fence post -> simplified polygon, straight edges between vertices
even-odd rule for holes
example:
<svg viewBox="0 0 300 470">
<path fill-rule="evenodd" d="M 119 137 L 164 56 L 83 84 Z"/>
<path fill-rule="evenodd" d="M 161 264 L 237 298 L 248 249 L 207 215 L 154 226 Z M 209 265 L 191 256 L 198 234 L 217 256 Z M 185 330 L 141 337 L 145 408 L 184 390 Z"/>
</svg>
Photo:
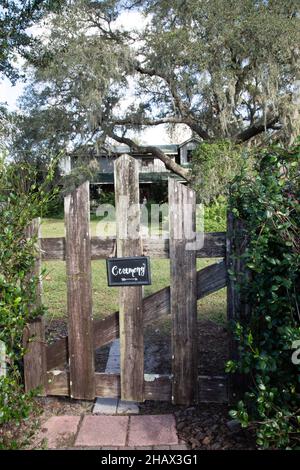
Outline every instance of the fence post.
<svg viewBox="0 0 300 470">
<path fill-rule="evenodd" d="M 87 181 L 67 195 L 64 200 L 65 216 L 66 242 L 67 299 L 68 313 L 68 338 L 71 397 L 81 399 L 93 399 L 95 395 L 95 377 L 93 335 L 92 300 L 91 259 L 90 232 L 90 215 L 89 182 Z"/>
<path fill-rule="evenodd" d="M 244 261 L 241 257 L 247 247 L 248 239 L 245 229 L 245 222 L 235 217 L 231 211 L 228 210 L 227 217 L 226 252 L 227 278 L 227 319 L 230 325 L 237 321 L 244 323 L 248 319 L 251 312 L 250 306 L 244 297 L 241 288 L 242 281 L 250 282 L 250 274 L 245 265 Z M 246 383 L 245 377 L 237 373 L 229 376 L 229 402 L 235 402 L 245 387 Z M 229 345 L 230 351 L 230 359 L 234 360 L 238 360 L 238 345 L 234 338 L 233 332 L 231 331 Z"/>
<path fill-rule="evenodd" d="M 194 191 L 169 177 L 169 219 L 170 241 L 170 271 L 171 275 L 170 284 L 172 327 L 172 371 L 173 375 L 172 388 L 172 400 L 174 404 L 191 404 L 197 399 L 197 355 L 197 292 L 196 249 L 187 249 L 187 243 L 196 242 L 195 229 L 195 220 L 196 200 Z"/>
<path fill-rule="evenodd" d="M 26 349 L 26 353 L 24 356 L 24 372 L 25 390 L 29 391 L 38 387 L 41 387 L 41 396 L 46 394 L 47 375 L 46 356 L 45 325 L 43 316 L 36 318 L 26 325 L 23 336 L 23 344 Z M 28 226 L 26 234 L 28 238 L 38 237 L 36 248 L 37 251 L 35 264 L 32 272 L 28 274 L 25 282 L 29 282 L 32 276 L 38 276 L 39 280 L 37 286 L 35 303 L 30 307 L 34 309 L 41 306 L 42 300 L 41 258 L 40 243 L 40 219 L 38 218 L 32 221 Z"/>
<path fill-rule="evenodd" d="M 125 286 L 119 288 L 119 304 L 120 340 L 121 368 L 121 396 L 123 400 L 143 401 L 144 377 L 144 350 L 143 327 L 142 290 L 141 286 Z M 116 215 L 117 225 L 117 253 L 119 257 L 140 256 L 142 253 L 140 230 L 139 181 L 139 169 L 137 160 L 128 155 L 123 155 L 115 161 L 114 175 L 115 181 Z"/>
</svg>

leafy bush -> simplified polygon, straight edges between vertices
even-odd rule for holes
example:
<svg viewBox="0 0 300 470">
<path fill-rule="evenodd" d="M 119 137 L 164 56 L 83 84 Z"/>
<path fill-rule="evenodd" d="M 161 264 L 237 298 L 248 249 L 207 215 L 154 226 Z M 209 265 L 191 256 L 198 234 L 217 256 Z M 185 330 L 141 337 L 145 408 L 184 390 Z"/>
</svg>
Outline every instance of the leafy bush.
<svg viewBox="0 0 300 470">
<path fill-rule="evenodd" d="M 244 397 L 231 412 L 231 416 L 239 420 L 244 427 L 253 427 L 256 431 L 258 446 L 262 448 L 299 448 L 300 434 L 300 365 L 292 362 L 293 349 L 296 340 L 300 340 L 299 290 L 300 284 L 300 204 L 299 167 L 300 147 L 296 146 L 288 152 L 278 148 L 263 150 L 256 155 L 257 161 L 253 175 L 243 172 L 235 179 L 230 200 L 230 205 L 235 215 L 245 221 L 245 228 L 249 236 L 249 244 L 243 256 L 250 273 L 251 282 L 247 282 L 247 272 L 238 287 L 251 305 L 251 316 L 246 323 L 235 324 L 235 335 L 239 345 L 239 361 L 228 361 L 227 372 L 239 372 L 247 378 L 250 387 Z"/>
<path fill-rule="evenodd" d="M 192 183 L 200 202 L 208 205 L 219 197 L 228 195 L 229 184 L 234 180 L 235 176 L 239 174 L 247 161 L 250 170 L 252 161 L 251 151 L 239 145 L 236 145 L 229 141 L 224 140 L 212 143 L 204 142 L 199 144 L 197 148 L 193 151 L 191 167 Z"/>
<path fill-rule="evenodd" d="M 114 206 L 115 206 L 115 193 L 111 191 L 107 192 L 101 191 L 98 201 L 98 204 L 108 204 Z"/>
<path fill-rule="evenodd" d="M 217 232 L 226 231 L 227 200 L 224 196 L 219 196 L 215 201 L 205 206 L 204 211 L 204 230 L 207 232 Z"/>
<path fill-rule="evenodd" d="M 47 206 L 43 212 L 43 216 L 45 217 L 52 218 L 63 218 L 64 216 L 64 201 L 62 195 L 57 190 L 56 194 L 53 194 L 53 198 L 48 202 Z"/>
<path fill-rule="evenodd" d="M 48 204 L 55 195 L 55 191 L 49 191 L 49 185 L 53 175 L 55 162 L 50 166 L 48 174 L 43 184 L 37 184 L 36 171 L 27 163 L 9 164 L 0 159 L 0 312 L 0 339 L 6 346 L 7 377 L 0 377 L 0 425 L 18 423 L 30 412 L 32 394 L 25 394 L 20 365 L 25 352 L 22 343 L 22 337 L 25 325 L 31 319 L 43 313 L 43 307 L 34 308 L 39 277 L 29 275 L 34 266 L 36 254 L 36 238 L 27 238 L 26 231 L 30 222 L 37 217 L 42 215 Z M 0 447 L 4 445 L 4 438 L 0 433 Z"/>
</svg>

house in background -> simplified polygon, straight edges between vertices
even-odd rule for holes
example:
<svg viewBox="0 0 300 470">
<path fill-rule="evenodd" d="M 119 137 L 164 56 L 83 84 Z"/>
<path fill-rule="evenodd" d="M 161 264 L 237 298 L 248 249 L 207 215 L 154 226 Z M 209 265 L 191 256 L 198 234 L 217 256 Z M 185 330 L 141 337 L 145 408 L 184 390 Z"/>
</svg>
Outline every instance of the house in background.
<svg viewBox="0 0 300 470">
<path fill-rule="evenodd" d="M 179 163 L 183 166 L 187 166 L 191 163 L 192 157 L 192 153 L 195 149 L 201 142 L 201 140 L 196 138 L 190 138 L 189 140 L 185 141 L 179 145 L 178 146 L 179 161 L 177 162 Z"/>
<path fill-rule="evenodd" d="M 129 147 L 125 145 L 119 145 L 117 146 L 112 146 L 109 154 L 93 155 L 90 157 L 99 164 L 99 171 L 97 177 L 92 184 L 94 190 L 96 189 L 97 193 L 114 191 L 114 161 L 121 155 L 125 153 L 129 154 L 136 158 L 139 164 L 139 168 L 140 190 L 141 200 L 145 199 L 153 199 L 158 185 L 166 185 L 169 175 L 183 182 L 185 181 L 167 169 L 162 161 L 151 154 L 142 154 L 138 152 L 130 151 Z M 196 138 L 192 138 L 180 144 L 154 145 L 160 149 L 169 157 L 182 166 L 188 166 L 191 161 L 193 151 L 201 141 Z M 70 172 L 76 165 L 76 155 L 65 157 L 62 166 L 62 172 L 66 174 Z"/>
</svg>

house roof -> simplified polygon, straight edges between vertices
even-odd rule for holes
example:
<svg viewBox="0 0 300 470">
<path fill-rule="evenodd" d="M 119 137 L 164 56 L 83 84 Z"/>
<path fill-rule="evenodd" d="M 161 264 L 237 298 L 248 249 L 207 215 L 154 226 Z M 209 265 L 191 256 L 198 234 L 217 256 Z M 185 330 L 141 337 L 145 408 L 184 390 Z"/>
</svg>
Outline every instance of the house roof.
<svg viewBox="0 0 300 470">
<path fill-rule="evenodd" d="M 106 154 L 104 150 L 99 156 L 108 156 L 119 155 L 127 153 L 138 156 L 142 158 L 147 158 L 151 157 L 151 153 L 144 154 L 137 151 L 131 151 L 129 146 L 125 145 L 111 145 Z M 168 155 L 172 155 L 177 156 L 178 150 L 192 142 L 199 143 L 202 141 L 196 137 L 192 137 L 185 141 L 180 144 L 153 144 L 154 147 L 156 147 Z M 95 153 L 94 147 L 89 150 Z M 77 157 L 76 153 L 72 156 Z"/>
<path fill-rule="evenodd" d="M 167 154 L 177 154 L 178 150 L 178 145 L 176 144 L 167 144 L 159 145 L 153 144 L 153 145 Z M 146 156 L 145 154 L 141 154 L 137 151 L 135 151 L 131 152 L 129 146 L 125 145 L 120 145 L 116 146 L 112 146 L 111 148 L 111 152 L 119 154 L 126 153 L 140 154 L 142 156 Z"/>
<path fill-rule="evenodd" d="M 178 148 L 180 148 L 188 144 L 189 143 L 193 142 L 200 143 L 201 141 L 202 140 L 196 137 L 192 137 L 190 138 L 178 145 Z"/>
</svg>

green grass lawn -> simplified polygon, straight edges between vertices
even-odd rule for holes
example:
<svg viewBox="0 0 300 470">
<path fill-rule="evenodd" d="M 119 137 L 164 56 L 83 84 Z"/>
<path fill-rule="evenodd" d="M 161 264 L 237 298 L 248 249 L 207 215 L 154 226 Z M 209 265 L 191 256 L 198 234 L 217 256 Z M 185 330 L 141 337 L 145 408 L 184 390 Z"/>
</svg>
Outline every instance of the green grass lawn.
<svg viewBox="0 0 300 470">
<path fill-rule="evenodd" d="M 48 261 L 43 263 L 43 268 L 47 269 L 43 281 L 44 303 L 48 308 L 48 318 L 61 318 L 66 317 L 67 305 L 65 261 Z M 92 261 L 93 303 L 94 318 L 99 318 L 104 317 L 118 309 L 118 287 L 107 287 L 106 266 L 105 260 Z M 213 320 L 219 322 L 225 322 L 226 312 L 226 288 L 219 291 L 206 297 L 198 302 L 198 313 L 199 317 Z M 168 259 L 151 259 L 151 265 L 152 285 L 144 287 L 145 296 L 153 293 L 160 289 L 169 285 L 170 278 L 169 274 L 170 268 Z M 64 224 L 62 219 L 44 219 L 42 223 L 42 237 L 57 237 L 64 236 Z M 197 270 L 217 261 L 214 259 L 197 259 Z M 92 236 L 96 234 L 97 221 L 91 220 L 91 228 Z"/>
<path fill-rule="evenodd" d="M 65 236 L 65 231 L 64 222 L 63 218 L 46 218 L 42 220 L 41 231 L 42 237 L 61 237 Z M 90 226 L 91 228 L 91 235 L 96 237 L 97 233 L 97 227 L 99 223 L 99 220 L 91 220 Z"/>
</svg>

